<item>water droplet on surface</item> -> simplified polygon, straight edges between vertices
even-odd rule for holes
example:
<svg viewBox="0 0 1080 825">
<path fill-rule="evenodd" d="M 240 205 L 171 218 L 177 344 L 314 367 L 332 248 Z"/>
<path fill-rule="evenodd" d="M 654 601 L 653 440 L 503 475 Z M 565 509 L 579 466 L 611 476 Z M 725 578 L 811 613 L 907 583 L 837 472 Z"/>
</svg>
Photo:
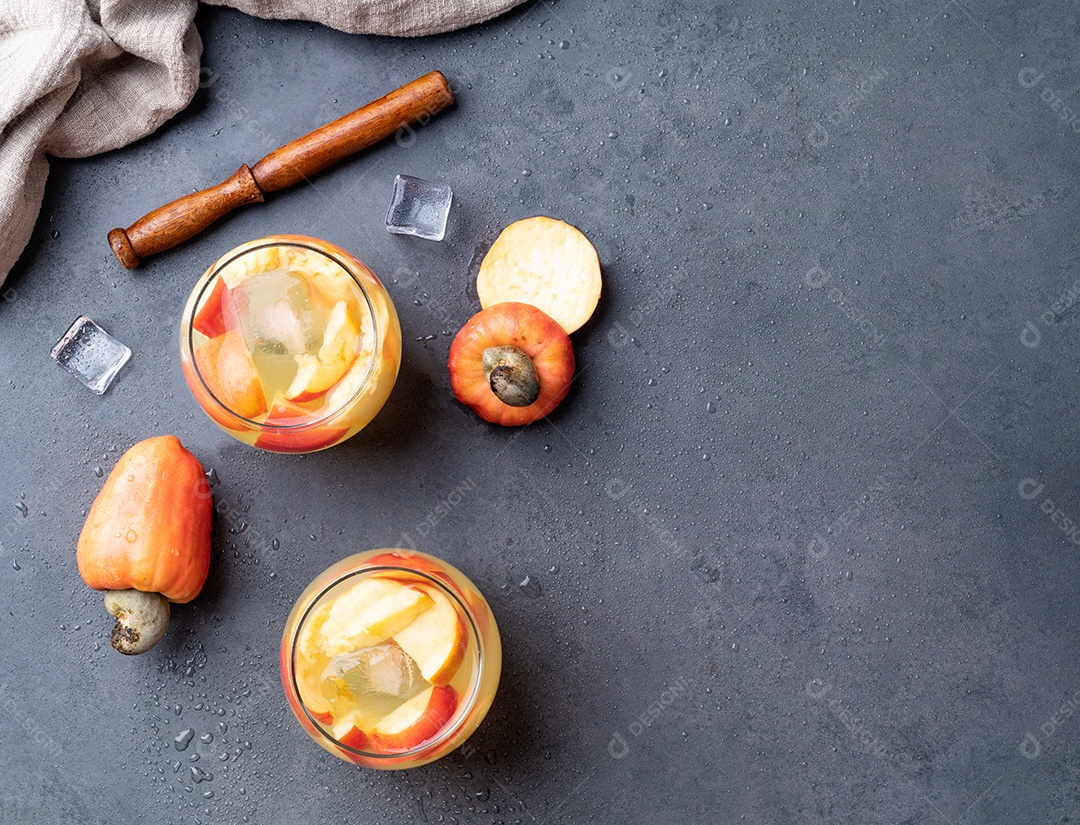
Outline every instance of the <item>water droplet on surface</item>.
<svg viewBox="0 0 1080 825">
<path fill-rule="evenodd" d="M 13 559 L 12 564 L 13 569 L 17 571 L 21 570 L 21 567 L 18 562 L 17 559 Z"/>
<path fill-rule="evenodd" d="M 208 483 L 212 486 L 216 486 L 219 481 L 219 476 L 215 468 L 211 468 L 210 470 L 206 472 L 206 476 Z"/>
<path fill-rule="evenodd" d="M 176 749 L 181 752 L 186 750 L 194 735 L 194 730 L 188 727 L 175 737 L 174 742 Z"/>
<path fill-rule="evenodd" d="M 549 573 L 556 574 L 560 572 L 560 565 L 554 563 L 549 569 Z"/>
<path fill-rule="evenodd" d="M 51 238 L 56 239 L 60 237 L 60 231 L 53 229 L 50 234 Z"/>
<path fill-rule="evenodd" d="M 709 413 L 716 413 L 717 409 L 716 405 L 711 401 L 706 404 L 706 411 Z"/>
<path fill-rule="evenodd" d="M 731 650 L 734 652 L 739 652 L 740 648 L 739 644 L 737 642 L 733 642 L 731 646 Z"/>
<path fill-rule="evenodd" d="M 557 47 L 561 50 L 566 50 L 569 48 L 570 44 L 567 40 L 560 40 Z"/>
<path fill-rule="evenodd" d="M 280 547 L 280 541 L 275 537 L 271 542 L 271 549 L 277 551 Z"/>
<path fill-rule="evenodd" d="M 851 581 L 853 577 L 853 572 L 849 570 L 848 571 L 844 571 L 843 576 L 844 580 Z"/>
<path fill-rule="evenodd" d="M 488 800 L 490 796 L 490 792 L 488 788 L 482 788 L 474 792 L 477 800 L 483 802 Z"/>
<path fill-rule="evenodd" d="M 94 466 L 93 471 L 94 475 L 99 478 L 103 477 L 104 473 L 103 469 L 99 466 Z"/>
<path fill-rule="evenodd" d="M 539 598 L 542 594 L 542 590 L 539 582 L 527 574 L 519 584 L 519 588 L 524 595 L 531 599 Z"/>
<path fill-rule="evenodd" d="M 26 504 L 20 501 L 15 504 L 15 506 L 24 519 L 28 514 L 28 508 Z"/>
<path fill-rule="evenodd" d="M 208 732 L 204 734 L 200 737 L 200 741 L 204 744 L 211 744 L 214 739 L 213 734 Z"/>
</svg>

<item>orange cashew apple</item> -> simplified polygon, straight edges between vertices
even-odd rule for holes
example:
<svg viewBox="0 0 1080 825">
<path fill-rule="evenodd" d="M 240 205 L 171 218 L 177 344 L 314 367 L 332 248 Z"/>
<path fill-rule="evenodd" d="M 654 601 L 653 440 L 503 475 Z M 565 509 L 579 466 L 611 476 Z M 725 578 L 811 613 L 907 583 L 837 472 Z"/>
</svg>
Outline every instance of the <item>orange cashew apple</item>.
<svg viewBox="0 0 1080 825">
<path fill-rule="evenodd" d="M 106 608 L 118 621 L 111 634 L 112 647 L 125 654 L 145 653 L 163 637 L 168 625 L 170 603 L 188 603 L 200 593 L 209 571 L 212 498 L 202 466 L 174 435 L 149 438 L 134 445 L 118 461 L 89 512 L 78 542 L 77 561 L 81 576 L 92 589 L 104 591 Z"/>
</svg>

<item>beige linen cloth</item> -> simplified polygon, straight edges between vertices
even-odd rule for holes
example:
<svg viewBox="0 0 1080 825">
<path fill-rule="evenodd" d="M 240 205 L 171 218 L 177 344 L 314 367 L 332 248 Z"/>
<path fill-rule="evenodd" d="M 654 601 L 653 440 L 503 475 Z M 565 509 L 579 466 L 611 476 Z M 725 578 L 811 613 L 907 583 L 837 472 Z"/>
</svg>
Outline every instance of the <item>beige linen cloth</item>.
<svg viewBox="0 0 1080 825">
<path fill-rule="evenodd" d="M 41 205 L 48 169 L 47 155 L 69 158 L 84 157 L 120 147 L 151 133 L 190 102 L 198 86 L 202 44 L 193 22 L 198 0 L 0 0 L 0 285 L 28 242 Z M 524 0 L 207 0 L 265 18 L 315 21 L 349 33 L 413 36 L 430 34 L 476 24 L 499 14 Z"/>
</svg>

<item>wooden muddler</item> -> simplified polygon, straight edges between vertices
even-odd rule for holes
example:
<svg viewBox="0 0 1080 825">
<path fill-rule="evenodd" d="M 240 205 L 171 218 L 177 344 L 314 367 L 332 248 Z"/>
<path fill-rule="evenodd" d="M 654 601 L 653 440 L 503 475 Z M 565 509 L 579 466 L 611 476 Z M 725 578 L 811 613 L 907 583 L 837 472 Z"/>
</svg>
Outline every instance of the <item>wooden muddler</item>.
<svg viewBox="0 0 1080 825">
<path fill-rule="evenodd" d="M 263 201 L 265 195 L 291 186 L 414 123 L 422 122 L 453 103 L 454 96 L 445 77 L 438 71 L 433 71 L 386 95 L 273 151 L 251 167 L 244 165 L 226 181 L 198 192 L 184 196 L 145 215 L 126 229 L 116 228 L 107 233 L 109 244 L 121 264 L 128 269 L 138 266 L 142 258 L 164 251 L 194 236 L 237 207 Z"/>
</svg>

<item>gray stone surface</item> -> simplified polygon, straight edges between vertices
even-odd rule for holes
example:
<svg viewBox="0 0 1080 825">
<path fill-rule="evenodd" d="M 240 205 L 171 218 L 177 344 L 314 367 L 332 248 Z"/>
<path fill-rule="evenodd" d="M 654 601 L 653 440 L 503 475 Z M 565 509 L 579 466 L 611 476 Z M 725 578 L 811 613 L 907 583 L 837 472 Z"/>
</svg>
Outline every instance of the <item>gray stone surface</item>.
<svg viewBox="0 0 1080 825">
<path fill-rule="evenodd" d="M 1077 401 L 1080 23 L 1074 3 L 958 2 L 792 4 L 594 3 L 541 0 L 480 28 L 414 42 L 351 37 L 308 24 L 262 22 L 216 8 L 199 13 L 209 86 L 158 134 L 100 158 L 54 164 L 44 212 L 0 304 L 1 544 L 0 822 L 493 822 L 999 823 L 1075 821 L 1080 816 L 1078 578 Z M 404 535 L 462 568 L 492 600 L 507 651 L 502 686 L 491 714 L 464 752 L 407 774 L 364 772 L 317 750 L 290 716 L 277 681 L 277 646 L 288 609 L 305 584 L 332 561 L 357 550 L 402 543 Z M 193 280 L 234 244 L 274 232 L 312 233 L 353 250 L 387 281 L 406 331 L 402 375 L 383 415 L 345 446 L 302 458 L 257 453 L 221 434 L 197 407 L 180 376 L 176 320 Z M 481 253 L 507 222 L 541 212 L 572 221 L 596 242 L 606 286 L 596 318 L 574 338 L 582 376 L 553 419 L 516 432 L 486 426 L 451 398 L 445 364 L 452 333 L 478 308 L 472 283 Z M 137 439 L 173 432 L 220 476 L 213 569 L 202 597 L 176 610 L 168 639 L 146 656 L 126 660 L 107 648 L 107 617 L 76 571 L 73 546 L 84 514 L 119 455 Z M 104 236 L 171 198 L 226 178 L 238 165 L 434 67 L 445 71 L 460 100 L 405 146 L 390 141 L 128 273 L 111 257 Z M 81 312 L 134 349 L 133 359 L 106 395 L 96 398 L 48 359 L 49 347 Z M 455 199 L 444 243 L 389 235 L 381 225 L 397 172 L 450 184 Z M 430 515 L 459 486 L 475 486 L 442 518 Z M 544 595 L 529 599 L 515 586 L 528 574 Z M 173 740 L 189 728 L 195 739 L 181 752 Z"/>
</svg>

